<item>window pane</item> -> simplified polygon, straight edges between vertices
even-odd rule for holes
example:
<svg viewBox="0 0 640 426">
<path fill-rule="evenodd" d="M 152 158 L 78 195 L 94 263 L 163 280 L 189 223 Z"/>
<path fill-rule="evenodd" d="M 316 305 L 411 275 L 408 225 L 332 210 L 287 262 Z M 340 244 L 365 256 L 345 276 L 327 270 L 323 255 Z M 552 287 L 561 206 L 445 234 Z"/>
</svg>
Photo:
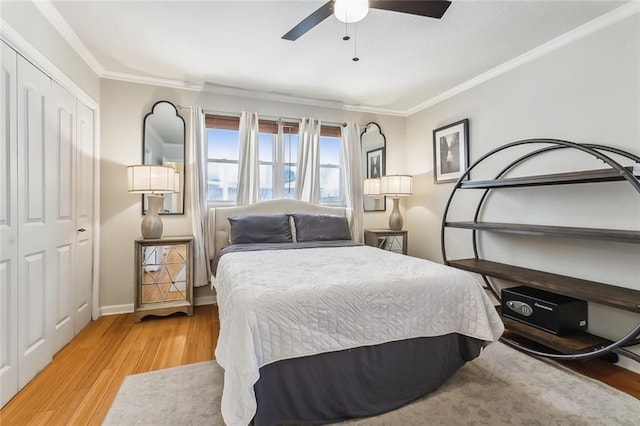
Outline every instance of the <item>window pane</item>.
<svg viewBox="0 0 640 426">
<path fill-rule="evenodd" d="M 207 169 L 207 201 L 235 201 L 237 191 L 238 163 L 224 163 L 212 161 L 209 161 Z"/>
<path fill-rule="evenodd" d="M 264 161 L 271 162 L 273 161 L 273 150 L 274 142 L 276 135 L 268 133 L 259 133 L 258 137 L 259 153 L 259 161 L 262 162 Z"/>
<path fill-rule="evenodd" d="M 285 163 L 296 163 L 298 155 L 297 151 L 298 145 L 298 139 L 299 139 L 297 134 L 285 134 L 284 136 L 283 159 Z"/>
<path fill-rule="evenodd" d="M 273 166 L 270 164 L 260 164 L 259 166 L 260 176 L 259 174 L 260 194 L 260 201 L 272 199 L 273 197 Z"/>
<path fill-rule="evenodd" d="M 340 165 L 340 139 L 331 137 L 321 137 L 319 141 L 319 156 L 320 164 Z"/>
<path fill-rule="evenodd" d="M 283 197 L 291 199 L 295 198 L 295 187 L 296 175 L 297 167 L 293 165 L 285 165 L 284 170 L 284 186 Z"/>
<path fill-rule="evenodd" d="M 337 167 L 320 167 L 320 197 L 322 203 L 333 203 L 342 202 L 343 200 L 341 188 L 341 181 L 340 177 L 341 173 L 341 169 Z"/>
<path fill-rule="evenodd" d="M 236 130 L 214 129 L 207 129 L 208 145 L 208 159 L 216 159 L 239 160 L 239 132 Z"/>
</svg>

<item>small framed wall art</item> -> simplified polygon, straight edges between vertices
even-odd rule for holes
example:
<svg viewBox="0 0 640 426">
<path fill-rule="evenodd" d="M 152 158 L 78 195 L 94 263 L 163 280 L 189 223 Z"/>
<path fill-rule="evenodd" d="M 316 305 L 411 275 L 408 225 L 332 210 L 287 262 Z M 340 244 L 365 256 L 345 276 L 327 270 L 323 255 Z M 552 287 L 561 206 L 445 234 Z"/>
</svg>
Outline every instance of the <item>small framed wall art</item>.
<svg viewBox="0 0 640 426">
<path fill-rule="evenodd" d="M 383 167 L 384 163 L 384 148 L 379 148 L 367 152 L 367 178 L 380 178 L 384 173 Z"/>
<path fill-rule="evenodd" d="M 457 122 L 433 130 L 434 181 L 436 184 L 448 182 L 457 181 L 464 173 L 468 167 L 469 161 L 469 154 L 468 119 L 464 119 Z"/>
</svg>

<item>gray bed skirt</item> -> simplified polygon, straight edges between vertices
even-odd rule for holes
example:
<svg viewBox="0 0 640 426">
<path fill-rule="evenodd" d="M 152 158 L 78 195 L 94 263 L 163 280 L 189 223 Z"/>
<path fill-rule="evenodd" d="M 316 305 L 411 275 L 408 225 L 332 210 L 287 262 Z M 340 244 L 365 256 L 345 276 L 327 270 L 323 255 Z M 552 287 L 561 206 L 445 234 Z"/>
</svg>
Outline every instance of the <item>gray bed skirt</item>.
<svg viewBox="0 0 640 426">
<path fill-rule="evenodd" d="M 258 408 L 253 421 L 254 426 L 267 426 L 287 424 L 325 424 L 353 418 L 377 415 L 400 407 L 436 389 L 452 376 L 462 365 L 478 356 L 485 342 L 457 334 L 449 334 L 442 336 L 411 339 L 275 362 L 260 368 L 260 378 L 254 386 Z"/>
</svg>

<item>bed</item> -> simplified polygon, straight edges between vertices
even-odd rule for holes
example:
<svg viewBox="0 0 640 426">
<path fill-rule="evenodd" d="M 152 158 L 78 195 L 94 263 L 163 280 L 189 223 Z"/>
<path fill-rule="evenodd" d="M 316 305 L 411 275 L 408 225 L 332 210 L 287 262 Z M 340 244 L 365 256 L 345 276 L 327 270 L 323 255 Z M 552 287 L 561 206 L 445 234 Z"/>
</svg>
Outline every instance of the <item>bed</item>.
<svg viewBox="0 0 640 426">
<path fill-rule="evenodd" d="M 217 361 L 225 371 L 221 409 L 226 425 L 321 424 L 378 414 L 398 408 L 436 389 L 468 361 L 478 357 L 483 347 L 499 338 L 503 331 L 502 322 L 478 281 L 469 273 L 432 262 L 355 243 L 349 239 L 348 209 L 315 205 L 295 200 L 273 200 L 251 205 L 210 209 L 208 213 L 208 246 L 220 317 L 220 333 L 215 353 Z"/>
</svg>

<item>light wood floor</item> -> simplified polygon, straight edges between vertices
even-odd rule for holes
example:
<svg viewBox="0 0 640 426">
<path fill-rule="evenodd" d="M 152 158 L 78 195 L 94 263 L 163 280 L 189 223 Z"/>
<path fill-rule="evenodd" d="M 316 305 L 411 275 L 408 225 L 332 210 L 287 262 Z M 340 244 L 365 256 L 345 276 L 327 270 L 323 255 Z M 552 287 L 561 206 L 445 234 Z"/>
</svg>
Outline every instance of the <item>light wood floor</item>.
<svg viewBox="0 0 640 426">
<path fill-rule="evenodd" d="M 100 424 L 126 375 L 214 359 L 213 354 L 219 331 L 218 311 L 216 306 L 200 306 L 195 308 L 193 318 L 180 315 L 163 318 L 146 317 L 141 323 L 135 323 L 133 314 L 102 317 L 91 323 L 71 342 L 58 353 L 50 364 L 0 411 L 0 425 L 96 425 Z M 640 399 L 640 375 L 633 373 L 601 360 L 590 360 L 566 364 L 580 372 L 609 384 Z"/>
<path fill-rule="evenodd" d="M 125 376 L 128 375 L 213 359 L 219 328 L 217 306 L 196 306 L 192 318 L 179 314 L 167 317 L 147 317 L 141 322 L 135 324 L 133 314 L 106 316 L 92 322 L 55 356 L 52 362 L 10 401 L 0 412 L 0 425 L 100 425 Z"/>
</svg>

